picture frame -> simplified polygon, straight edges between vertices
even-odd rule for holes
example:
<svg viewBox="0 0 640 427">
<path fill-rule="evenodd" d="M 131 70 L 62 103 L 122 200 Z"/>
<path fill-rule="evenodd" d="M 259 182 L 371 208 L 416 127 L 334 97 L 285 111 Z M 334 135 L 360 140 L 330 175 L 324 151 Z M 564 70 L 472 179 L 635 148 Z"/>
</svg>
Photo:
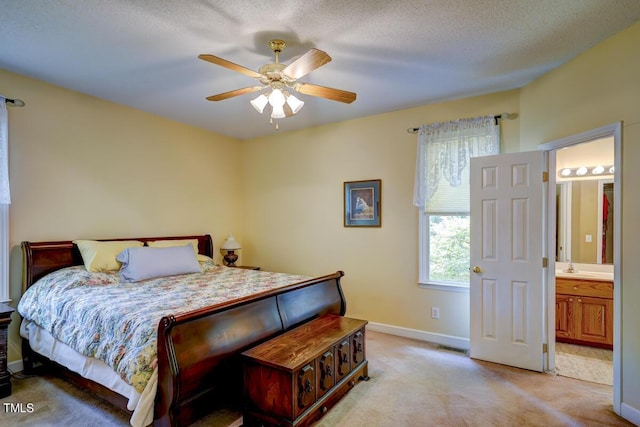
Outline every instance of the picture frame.
<svg viewBox="0 0 640 427">
<path fill-rule="evenodd" d="M 343 196 L 344 208 L 344 227 L 381 227 L 381 179 L 373 179 L 375 180 L 352 181 L 344 182 L 344 192 Z"/>
</svg>

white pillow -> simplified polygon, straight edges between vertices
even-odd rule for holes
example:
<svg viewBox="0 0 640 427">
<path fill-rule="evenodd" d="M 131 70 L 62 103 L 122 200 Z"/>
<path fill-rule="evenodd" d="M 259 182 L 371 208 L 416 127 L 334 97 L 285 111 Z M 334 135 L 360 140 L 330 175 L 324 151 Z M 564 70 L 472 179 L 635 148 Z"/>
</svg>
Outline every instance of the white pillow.
<svg viewBox="0 0 640 427">
<path fill-rule="evenodd" d="M 121 281 L 126 282 L 135 282 L 147 279 L 161 277 L 191 273 L 201 272 L 200 266 L 191 245 L 188 244 L 183 246 L 159 247 L 142 247 L 128 248 L 119 253 L 116 259 L 122 263 L 120 274 Z"/>
</svg>

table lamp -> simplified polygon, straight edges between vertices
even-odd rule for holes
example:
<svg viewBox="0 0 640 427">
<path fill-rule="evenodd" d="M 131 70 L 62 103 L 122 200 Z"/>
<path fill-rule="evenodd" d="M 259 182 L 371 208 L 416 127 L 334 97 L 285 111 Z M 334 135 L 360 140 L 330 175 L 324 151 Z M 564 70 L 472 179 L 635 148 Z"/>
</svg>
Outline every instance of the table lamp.
<svg viewBox="0 0 640 427">
<path fill-rule="evenodd" d="M 235 263 L 238 259 L 238 255 L 234 252 L 241 249 L 240 244 L 235 240 L 234 236 L 230 233 L 221 246 L 220 249 L 223 256 L 224 264 L 230 267 L 236 267 Z"/>
</svg>

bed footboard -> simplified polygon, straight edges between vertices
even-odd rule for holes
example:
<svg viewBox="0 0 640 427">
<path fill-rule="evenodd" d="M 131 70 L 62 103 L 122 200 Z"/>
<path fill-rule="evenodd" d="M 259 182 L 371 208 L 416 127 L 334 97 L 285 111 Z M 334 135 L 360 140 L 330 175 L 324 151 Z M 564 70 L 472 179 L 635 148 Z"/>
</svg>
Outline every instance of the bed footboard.
<svg viewBox="0 0 640 427">
<path fill-rule="evenodd" d="M 154 426 L 175 426 L 188 425 L 210 410 L 212 399 L 221 396 L 239 401 L 242 390 L 242 376 L 240 354 L 246 349 L 271 338 L 306 321 L 327 313 L 344 315 L 346 306 L 340 283 L 343 272 L 339 271 L 331 275 L 321 277 L 242 300 L 211 307 L 178 316 L 167 316 L 160 321 L 158 333 L 158 387 L 155 407 Z"/>
</svg>

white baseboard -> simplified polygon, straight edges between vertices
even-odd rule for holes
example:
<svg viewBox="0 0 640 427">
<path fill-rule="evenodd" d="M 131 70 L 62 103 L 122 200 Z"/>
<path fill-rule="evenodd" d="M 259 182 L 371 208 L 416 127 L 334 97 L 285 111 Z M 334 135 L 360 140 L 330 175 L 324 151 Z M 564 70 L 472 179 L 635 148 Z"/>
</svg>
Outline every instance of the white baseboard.
<svg viewBox="0 0 640 427">
<path fill-rule="evenodd" d="M 469 339 L 465 338 L 418 330 L 395 326 L 372 322 L 367 323 L 367 330 L 385 333 L 419 340 L 433 343 L 457 349 L 465 350 L 469 350 Z"/>
<path fill-rule="evenodd" d="M 635 408 L 626 404 L 622 403 L 620 410 L 621 410 L 620 415 L 622 417 L 636 425 L 640 426 L 640 409 Z"/>
<path fill-rule="evenodd" d="M 18 360 L 16 361 L 10 362 L 7 364 L 7 368 L 10 373 L 15 373 L 19 372 L 23 370 L 23 362 L 22 360 Z"/>
</svg>

